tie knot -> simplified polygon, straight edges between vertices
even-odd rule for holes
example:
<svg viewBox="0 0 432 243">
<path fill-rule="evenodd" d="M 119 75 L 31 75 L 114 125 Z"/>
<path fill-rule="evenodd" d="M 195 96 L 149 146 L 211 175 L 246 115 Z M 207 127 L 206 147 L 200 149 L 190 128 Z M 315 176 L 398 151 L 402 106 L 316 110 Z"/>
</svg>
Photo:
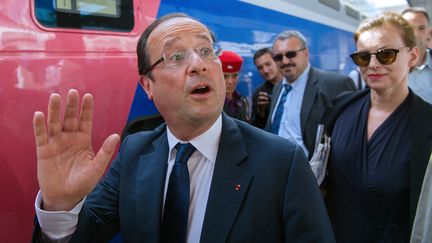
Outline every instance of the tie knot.
<svg viewBox="0 0 432 243">
<path fill-rule="evenodd" d="M 283 86 L 284 86 L 284 93 L 288 93 L 292 88 L 292 86 L 288 84 L 285 83 Z"/>
<path fill-rule="evenodd" d="M 183 144 L 179 143 L 174 147 L 177 149 L 177 153 L 175 161 L 175 163 L 178 163 L 187 164 L 187 162 L 195 150 L 195 148 L 192 144 L 188 143 Z"/>
</svg>

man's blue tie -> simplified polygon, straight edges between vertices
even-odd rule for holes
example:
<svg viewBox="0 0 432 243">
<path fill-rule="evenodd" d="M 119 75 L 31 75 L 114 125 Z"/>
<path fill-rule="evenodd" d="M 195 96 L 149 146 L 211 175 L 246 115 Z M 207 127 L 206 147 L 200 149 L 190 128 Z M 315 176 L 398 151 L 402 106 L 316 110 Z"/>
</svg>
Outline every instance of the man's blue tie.
<svg viewBox="0 0 432 243">
<path fill-rule="evenodd" d="M 281 97 L 275 112 L 270 132 L 275 134 L 277 135 L 278 134 L 281 121 L 284 110 L 284 106 L 287 96 L 287 95 L 291 90 L 292 88 L 293 87 L 285 83 L 283 86 L 284 90 Z"/>
<path fill-rule="evenodd" d="M 161 243 L 185 243 L 186 241 L 189 207 L 190 188 L 189 181 L 189 174 L 187 165 L 187 161 L 196 149 L 189 143 L 184 144 L 178 143 L 175 147 L 177 150 L 177 154 L 175 159 L 175 163 L 171 172 L 166 197 L 162 223 L 161 226 Z"/>
</svg>

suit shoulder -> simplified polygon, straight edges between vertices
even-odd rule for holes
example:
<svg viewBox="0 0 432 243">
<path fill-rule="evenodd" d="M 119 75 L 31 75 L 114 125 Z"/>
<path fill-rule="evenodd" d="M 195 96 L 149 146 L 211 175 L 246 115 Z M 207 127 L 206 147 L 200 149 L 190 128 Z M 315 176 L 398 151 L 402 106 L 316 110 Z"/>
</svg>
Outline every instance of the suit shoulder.
<svg viewBox="0 0 432 243">
<path fill-rule="evenodd" d="M 425 121 L 426 123 L 430 124 L 430 127 L 432 127 L 432 105 L 429 103 L 425 101 L 420 97 L 418 95 L 411 91 L 411 103 L 413 112 L 415 112 L 417 114 L 421 114 L 421 119 Z"/>
<path fill-rule="evenodd" d="M 344 82 L 348 80 L 351 80 L 348 75 L 327 71 L 315 68 L 314 71 L 318 77 L 320 79 L 325 80 L 331 82 Z"/>
<path fill-rule="evenodd" d="M 356 90 L 355 85 L 354 87 L 354 82 L 349 76 L 342 74 L 326 71 L 314 68 L 311 72 L 312 79 L 319 81 L 315 84 L 319 87 L 325 90 L 326 90 L 326 92 L 338 94 L 341 92 L 352 91 Z"/>
<path fill-rule="evenodd" d="M 166 131 L 166 126 L 167 125 L 163 124 L 153 130 L 149 131 L 143 131 L 134 133 L 127 136 L 122 143 L 120 149 L 120 153 L 138 153 L 148 146 L 152 144 L 152 143 L 163 135 Z"/>
</svg>

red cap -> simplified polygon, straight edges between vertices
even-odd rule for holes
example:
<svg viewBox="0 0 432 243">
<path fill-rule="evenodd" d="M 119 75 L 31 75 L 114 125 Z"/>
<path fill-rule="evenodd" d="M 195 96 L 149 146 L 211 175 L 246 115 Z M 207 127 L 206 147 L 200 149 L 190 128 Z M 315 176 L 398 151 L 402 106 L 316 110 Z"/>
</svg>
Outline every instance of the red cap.
<svg viewBox="0 0 432 243">
<path fill-rule="evenodd" d="M 224 50 L 221 56 L 219 56 L 220 61 L 221 59 L 222 68 L 224 73 L 235 73 L 240 71 L 243 62 L 243 58 L 239 55 L 234 52 L 230 51 Z"/>
</svg>

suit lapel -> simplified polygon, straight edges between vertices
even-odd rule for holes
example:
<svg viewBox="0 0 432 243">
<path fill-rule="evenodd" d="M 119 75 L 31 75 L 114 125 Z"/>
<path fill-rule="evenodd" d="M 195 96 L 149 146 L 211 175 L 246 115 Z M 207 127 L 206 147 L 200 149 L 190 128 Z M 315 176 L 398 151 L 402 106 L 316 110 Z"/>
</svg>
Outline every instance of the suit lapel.
<svg viewBox="0 0 432 243">
<path fill-rule="evenodd" d="M 234 121 L 223 114 L 222 133 L 215 165 L 212 182 L 209 195 L 206 212 L 201 235 L 201 242 L 225 242 L 233 225 L 247 192 L 253 177 L 252 175 L 237 165 L 246 159 L 248 155 L 241 134 L 237 125 Z"/>
<path fill-rule="evenodd" d="M 311 111 L 316 98 L 315 98 L 318 91 L 317 87 L 315 85 L 318 81 L 317 77 L 315 74 L 313 67 L 310 67 L 310 69 L 304 93 L 300 114 L 300 119 L 302 134 L 304 134 L 304 130 L 306 127 L 307 118 L 308 118 Z"/>
<path fill-rule="evenodd" d="M 140 224 L 140 231 L 143 231 L 144 239 L 153 236 L 152 239 L 159 239 L 159 231 L 162 209 L 162 204 L 167 166 L 168 154 L 168 146 L 166 130 L 159 137 L 155 139 L 148 151 L 139 157 L 138 174 L 136 182 L 136 203 L 137 220 Z M 166 129 L 164 125 L 162 129 Z"/>
</svg>

